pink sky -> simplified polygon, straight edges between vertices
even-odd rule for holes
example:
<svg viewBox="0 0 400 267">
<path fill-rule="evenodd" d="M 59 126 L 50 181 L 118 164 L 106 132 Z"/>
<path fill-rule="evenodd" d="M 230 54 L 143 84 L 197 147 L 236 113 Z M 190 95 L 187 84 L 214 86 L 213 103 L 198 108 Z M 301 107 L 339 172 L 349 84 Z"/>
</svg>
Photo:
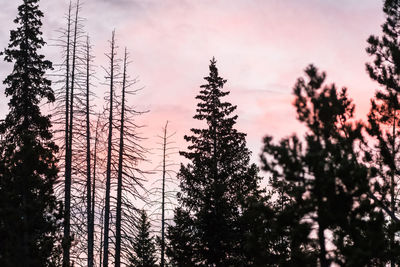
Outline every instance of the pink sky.
<svg viewBox="0 0 400 267">
<path fill-rule="evenodd" d="M 143 136 L 148 138 L 148 146 L 152 147 L 166 120 L 170 120 L 170 129 L 177 132 L 176 139 L 181 149 L 186 148 L 182 136 L 197 123 L 191 118 L 195 112 L 195 97 L 208 72 L 209 60 L 215 55 L 221 76 L 228 80 L 226 87 L 231 93 L 228 99 L 238 106 L 238 128 L 248 134 L 248 144 L 253 153 L 253 161 L 257 164 L 264 134 L 269 134 L 278 137 L 286 136 L 301 129 L 296 121 L 291 92 L 296 79 L 303 74 L 303 70 L 310 62 L 328 73 L 328 81 L 348 87 L 350 97 L 354 99 L 358 117 L 363 118 L 369 108 L 369 101 L 378 85 L 371 82 L 365 70 L 365 64 L 368 60 L 365 50 L 366 40 L 370 34 L 378 34 L 383 20 L 382 1 L 370 0 L 203 0 L 85 0 L 81 14 L 87 19 L 86 26 L 95 47 L 96 65 L 106 66 L 105 56 L 111 32 L 115 28 L 120 54 L 126 45 L 132 57 L 131 75 L 140 77 L 139 87 L 144 86 L 144 90 L 130 100 L 138 109 L 151 111 L 139 120 L 148 126 L 143 130 Z M 44 36 L 49 45 L 58 34 L 56 30 L 64 26 L 63 14 L 67 11 L 68 0 L 41 0 L 41 7 L 45 14 L 44 27 Z M 20 1 L 4 1 L 0 15 L 0 47 L 6 47 L 9 36 L 9 29 L 14 28 L 12 21 L 16 15 L 16 9 Z M 47 48 L 46 53 L 53 62 L 60 62 L 58 48 Z M 0 62 L 0 77 L 2 81 L 10 68 L 10 64 Z M 8 100 L 0 96 L 0 118 L 5 115 Z M 99 80 L 103 82 L 104 72 L 99 66 L 97 73 Z M 99 85 L 98 95 L 101 100 L 105 88 Z M 0 84 L 0 91 L 4 91 L 4 86 Z"/>
</svg>

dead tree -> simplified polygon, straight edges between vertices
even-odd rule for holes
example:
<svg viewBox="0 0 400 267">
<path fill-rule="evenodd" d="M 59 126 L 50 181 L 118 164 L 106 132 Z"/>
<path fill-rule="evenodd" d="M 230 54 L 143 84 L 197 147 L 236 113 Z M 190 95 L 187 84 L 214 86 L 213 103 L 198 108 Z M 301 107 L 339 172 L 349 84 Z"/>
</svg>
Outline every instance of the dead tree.
<svg viewBox="0 0 400 267">
<path fill-rule="evenodd" d="M 139 163 L 145 160 L 146 149 L 141 144 L 142 139 L 138 131 L 142 127 L 136 123 L 135 117 L 144 113 L 135 109 L 127 104 L 127 96 L 134 95 L 141 89 L 129 89 L 138 81 L 135 79 L 131 80 L 128 74 L 129 59 L 127 51 L 125 48 L 123 63 L 121 96 L 119 98 L 117 111 L 121 114 L 118 122 L 119 136 L 117 179 L 116 213 L 115 224 L 115 266 L 119 267 L 122 263 L 128 263 L 128 252 L 131 251 L 132 224 L 139 216 L 138 211 L 133 202 L 134 199 L 144 200 L 139 191 L 144 191 L 143 183 L 146 172 L 139 167 Z M 124 258 L 124 262 L 120 258 Z"/>
<path fill-rule="evenodd" d="M 55 132 L 56 140 L 60 148 L 60 158 L 65 159 L 60 161 L 60 165 L 64 179 L 63 188 L 57 188 L 58 196 L 64 200 L 64 210 L 63 233 L 62 245 L 63 251 L 63 266 L 70 266 L 71 261 L 70 254 L 72 237 L 71 232 L 71 186 L 72 182 L 71 175 L 72 136 L 73 106 L 73 101 L 74 95 L 73 91 L 76 84 L 76 66 L 77 56 L 76 52 L 78 33 L 79 0 L 74 7 L 70 1 L 66 19 L 67 21 L 66 29 L 61 30 L 61 35 L 56 45 L 62 47 L 63 57 L 63 62 L 58 64 L 59 70 L 59 75 L 61 78 L 57 83 L 62 85 L 55 91 L 57 107 L 54 112 L 55 116 L 53 122 L 56 128 Z"/>
<path fill-rule="evenodd" d="M 160 154 L 161 160 L 155 169 L 155 172 L 161 174 L 161 179 L 157 179 L 152 186 L 153 189 L 149 191 L 152 200 L 149 204 L 153 207 L 153 211 L 152 215 L 156 217 L 155 220 L 158 228 L 159 224 L 161 228 L 160 234 L 161 236 L 158 241 L 160 246 L 160 266 L 165 266 L 165 229 L 168 220 L 172 219 L 172 217 L 168 219 L 167 214 L 168 211 L 173 211 L 176 204 L 176 195 L 178 186 L 175 179 L 177 165 L 172 158 L 179 153 L 177 153 L 178 148 L 175 146 L 175 142 L 171 140 L 176 133 L 174 131 L 172 134 L 168 132 L 168 120 L 162 130 L 162 135 L 156 136 L 162 141 L 156 143 L 161 146 L 157 150 L 161 152 Z"/>
<path fill-rule="evenodd" d="M 87 267 L 94 267 L 94 258 L 93 254 L 94 244 L 94 208 L 95 184 L 95 180 L 92 181 L 91 172 L 91 134 L 90 136 L 91 128 L 90 120 L 91 108 L 90 102 L 91 90 L 90 91 L 91 84 L 90 79 L 92 75 L 91 69 L 91 65 L 93 58 L 91 55 L 91 47 L 90 43 L 89 36 L 87 36 L 86 45 L 86 55 L 85 59 L 86 67 L 86 98 L 85 113 L 86 138 L 86 198 L 87 200 L 86 205 L 87 227 L 87 249 L 88 253 L 87 258 Z M 96 135 L 97 135 L 98 125 L 96 125 Z M 92 189 L 92 182 L 94 184 Z M 95 174 L 93 175 L 95 179 L 95 175 Z M 93 172 L 95 172 L 95 168 Z"/>
<path fill-rule="evenodd" d="M 66 71 L 66 81 L 65 90 L 66 88 L 65 113 L 65 159 L 65 184 L 64 195 L 65 193 L 64 202 L 64 235 L 62 244 L 63 248 L 63 267 L 69 267 L 70 263 L 70 247 L 71 243 L 70 236 L 70 201 L 71 183 L 71 179 L 70 172 L 67 166 L 70 166 L 69 161 L 69 97 L 69 93 L 70 65 L 69 67 L 70 59 L 70 46 L 71 24 L 71 1 L 69 5 L 67 32 L 67 42 Z"/>
<path fill-rule="evenodd" d="M 124 61 L 123 64 L 123 72 L 122 91 L 121 108 L 120 129 L 119 152 L 118 161 L 117 194 L 116 222 L 116 235 L 115 258 L 115 266 L 118 267 L 120 266 L 121 249 L 121 216 L 122 194 L 122 166 L 123 160 L 124 138 L 124 134 L 125 104 L 126 81 L 127 71 L 127 52 L 125 47 Z"/>
<path fill-rule="evenodd" d="M 86 157 L 81 154 L 82 151 L 86 151 L 86 143 L 82 143 L 83 137 L 88 132 L 82 132 L 82 123 L 88 119 L 85 117 L 86 111 L 84 108 L 86 104 L 85 100 L 87 83 L 86 58 L 86 45 L 84 42 L 83 20 L 80 16 L 81 3 L 77 0 L 74 6 L 70 1 L 67 17 L 67 22 L 66 29 L 61 31 L 61 36 L 57 41 L 57 46 L 61 46 L 63 54 L 62 58 L 63 62 L 59 66 L 58 74 L 61 78 L 57 83 L 62 85 L 56 91 L 56 98 L 57 104 L 54 111 L 53 124 L 55 127 L 55 133 L 56 141 L 60 148 L 59 153 L 61 174 L 64 181 L 60 183 L 63 187 L 58 187 L 56 191 L 59 198 L 64 200 L 64 230 L 62 243 L 63 249 L 63 266 L 70 266 L 73 261 L 75 265 L 88 265 L 82 263 L 81 256 L 81 252 L 83 244 L 81 229 L 85 229 L 86 224 L 83 220 L 82 210 L 85 210 L 86 205 L 82 201 L 82 192 L 86 192 L 82 186 L 82 181 L 86 174 L 79 171 L 81 163 L 80 159 Z M 79 247 L 73 248 L 77 243 Z"/>
<path fill-rule="evenodd" d="M 104 223 L 104 240 L 103 244 L 104 250 L 103 263 L 103 267 L 108 267 L 109 255 L 109 237 L 110 215 L 110 202 L 111 180 L 111 176 L 112 146 L 113 120 L 114 98 L 114 89 L 115 84 L 114 83 L 116 67 L 117 62 L 116 58 L 115 31 L 112 31 L 112 37 L 110 43 L 111 52 L 106 55 L 109 60 L 109 68 L 107 71 L 107 77 L 109 80 L 109 98 L 108 100 L 109 104 L 108 131 L 108 137 L 107 144 L 108 142 L 107 154 L 106 177 L 105 200 Z"/>
</svg>

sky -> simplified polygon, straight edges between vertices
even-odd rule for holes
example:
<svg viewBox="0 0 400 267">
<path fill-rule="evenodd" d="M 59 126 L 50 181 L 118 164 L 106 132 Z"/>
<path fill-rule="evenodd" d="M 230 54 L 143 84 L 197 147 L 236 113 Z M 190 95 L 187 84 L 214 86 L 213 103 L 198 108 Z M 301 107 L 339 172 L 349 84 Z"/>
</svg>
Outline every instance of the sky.
<svg viewBox="0 0 400 267">
<path fill-rule="evenodd" d="M 247 134 L 248 147 L 253 151 L 252 161 L 258 164 L 262 145 L 262 138 L 266 135 L 272 135 L 278 139 L 293 133 L 301 133 L 303 128 L 297 121 L 293 103 L 292 89 L 298 77 L 302 76 L 306 66 L 312 63 L 328 74 L 327 81 L 348 89 L 349 96 L 355 101 L 357 117 L 363 119 L 368 111 L 370 100 L 378 86 L 370 80 L 365 69 L 365 63 L 371 60 L 365 52 L 368 35 L 379 34 L 384 19 L 381 0 L 157 0 L 85 0 L 82 4 L 81 14 L 86 20 L 84 24 L 94 46 L 95 60 L 98 83 L 103 82 L 105 74 L 101 66 L 108 65 L 104 53 L 108 52 L 108 41 L 115 28 L 120 57 L 127 46 L 132 62 L 129 71 L 132 77 L 139 77 L 138 88 L 144 87 L 137 95 L 130 98 L 129 102 L 140 110 L 151 111 L 138 118 L 138 122 L 146 126 L 141 131 L 148 148 L 156 148 L 157 136 L 168 119 L 170 131 L 176 132 L 174 138 L 179 149 L 187 148 L 182 136 L 188 133 L 189 129 L 197 125 L 193 118 L 199 86 L 204 83 L 203 77 L 208 75 L 209 60 L 215 56 L 221 77 L 229 80 L 224 87 L 231 92 L 227 100 L 237 106 L 237 128 Z M 60 50 L 54 46 L 60 28 L 64 27 L 69 0 L 41 0 L 40 6 L 45 15 L 43 28 L 44 38 L 49 46 L 42 51 L 53 63 L 61 63 Z M 16 17 L 17 7 L 22 1 L 3 1 L 0 16 L 0 47 L 6 47 L 9 39 L 9 30 L 15 28 L 12 20 Z M 4 85 L 0 84 L 0 119 L 6 115 L 8 101 L 4 95 Z M 0 79 L 4 80 L 12 64 L 0 61 Z M 98 103 L 99 107 L 106 87 L 99 85 L 96 89 L 99 98 Z M 157 157 L 151 154 L 150 159 L 157 162 Z"/>
</svg>

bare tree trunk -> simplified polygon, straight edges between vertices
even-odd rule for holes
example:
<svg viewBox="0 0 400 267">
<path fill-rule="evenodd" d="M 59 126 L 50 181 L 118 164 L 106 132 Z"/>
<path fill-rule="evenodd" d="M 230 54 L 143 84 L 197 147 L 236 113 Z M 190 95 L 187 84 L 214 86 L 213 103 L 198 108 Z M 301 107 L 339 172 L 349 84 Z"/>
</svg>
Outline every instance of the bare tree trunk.
<svg viewBox="0 0 400 267">
<path fill-rule="evenodd" d="M 102 263 L 103 247 L 104 247 L 103 244 L 104 244 L 103 241 L 104 220 L 102 220 L 104 217 L 104 207 L 101 211 L 100 218 L 101 218 L 100 223 L 101 228 L 100 231 L 100 247 L 99 258 L 100 256 L 99 263 L 100 267 L 102 267 L 102 265 L 103 261 Z"/>
<path fill-rule="evenodd" d="M 161 229 L 161 262 L 159 266 L 164 267 L 165 263 L 165 189 L 166 169 L 166 156 L 167 136 L 167 131 L 168 121 L 167 121 L 164 128 L 163 143 L 163 152 L 162 173 L 162 208 Z"/>
<path fill-rule="evenodd" d="M 92 189 L 91 210 L 90 228 L 93 236 L 92 242 L 91 247 L 92 245 L 92 252 L 93 254 L 94 242 L 94 221 L 95 215 L 94 217 L 95 211 L 95 203 L 96 181 L 97 161 L 97 155 L 98 139 L 98 135 L 99 129 L 98 131 L 100 120 L 100 115 L 97 120 L 94 144 L 93 163 L 93 176 Z M 92 261 L 94 267 L 94 255 L 92 254 L 93 259 Z M 101 259 L 100 261 L 100 266 L 101 264 Z"/>
<path fill-rule="evenodd" d="M 64 235 L 62 243 L 63 249 L 63 267 L 69 267 L 70 261 L 70 247 L 71 243 L 70 236 L 70 211 L 71 189 L 71 171 L 67 168 L 70 168 L 69 158 L 69 74 L 70 68 L 69 64 L 70 58 L 70 50 L 71 18 L 71 3 L 70 1 L 67 22 L 68 20 L 67 31 L 67 36 L 66 71 L 66 89 L 65 112 L 65 147 L 66 151 L 65 156 L 65 178 L 64 201 L 65 205 L 64 209 Z"/>
<path fill-rule="evenodd" d="M 116 223 L 116 236 L 115 259 L 115 267 L 120 267 L 121 247 L 121 228 L 122 194 L 122 182 L 123 162 L 124 140 L 124 131 L 125 99 L 126 81 L 127 75 L 126 77 L 127 65 L 127 51 L 125 47 L 123 67 L 122 95 L 121 105 L 121 115 L 120 136 L 119 149 L 118 170 L 117 193 Z"/>
<path fill-rule="evenodd" d="M 111 52 L 109 56 L 110 62 L 110 96 L 109 103 L 110 101 L 109 108 L 109 120 L 108 143 L 107 155 L 106 178 L 105 212 L 104 221 L 104 248 L 103 267 L 108 267 L 109 247 L 109 240 L 110 206 L 110 198 L 111 176 L 111 165 L 112 139 L 113 107 L 114 83 L 114 64 L 115 51 L 114 53 L 115 47 L 115 31 L 112 32 L 111 47 Z"/>
<path fill-rule="evenodd" d="M 94 236 L 94 224 L 92 221 L 93 216 L 91 215 L 94 213 L 92 209 L 92 197 L 91 188 L 92 184 L 91 177 L 91 164 L 90 127 L 90 45 L 89 38 L 87 35 L 86 50 L 86 115 L 86 166 L 87 170 L 86 173 L 87 179 L 86 183 L 87 203 L 87 217 L 88 251 L 88 256 L 87 261 L 88 267 L 93 267 L 93 258 Z"/>
</svg>

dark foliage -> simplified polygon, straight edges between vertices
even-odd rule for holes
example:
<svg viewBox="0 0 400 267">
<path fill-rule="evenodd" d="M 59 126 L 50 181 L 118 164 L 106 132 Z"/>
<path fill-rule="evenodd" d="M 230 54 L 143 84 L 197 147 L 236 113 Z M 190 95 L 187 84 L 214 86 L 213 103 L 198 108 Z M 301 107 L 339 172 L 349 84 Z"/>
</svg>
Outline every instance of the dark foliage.
<svg viewBox="0 0 400 267">
<path fill-rule="evenodd" d="M 152 267 L 159 266 L 155 263 L 157 262 L 156 253 L 155 239 L 150 234 L 150 222 L 145 211 L 142 209 L 140 218 L 136 226 L 136 235 L 133 242 L 132 246 L 133 250 L 133 253 L 131 253 L 130 262 L 129 266 L 134 267 Z"/>
<path fill-rule="evenodd" d="M 385 261 L 387 256 L 383 225 L 383 213 L 375 211 L 376 205 L 369 199 L 369 169 L 360 162 L 361 155 L 357 146 L 363 142 L 362 125 L 358 122 L 352 121 L 354 106 L 347 96 L 346 89 L 339 90 L 333 85 L 324 85 L 325 73 L 321 73 L 311 64 L 306 70 L 306 79 L 299 78 L 294 88 L 295 104 L 299 120 L 305 124 L 308 130 L 304 138 L 304 145 L 295 137 L 281 141 L 280 145 L 273 145 L 269 136 L 265 140 L 264 154 L 262 156 L 265 170 L 270 171 L 275 179 L 272 185 L 288 199 L 288 205 L 283 205 L 283 211 L 290 210 L 296 219 L 289 223 L 297 222 L 289 232 L 296 235 L 296 239 L 288 238 L 289 242 L 301 237 L 299 244 L 304 243 L 306 234 L 301 232 L 308 229 L 310 237 L 311 227 L 316 226 L 316 238 L 308 241 L 307 252 L 315 252 L 320 266 L 328 266 L 333 262 L 348 266 L 363 266 Z M 377 251 L 375 245 L 380 244 L 381 249 Z M 307 248 L 303 245 L 299 247 Z"/>
<path fill-rule="evenodd" d="M 400 2 L 392 0 L 385 1 L 383 10 L 387 19 L 382 26 L 382 34 L 380 37 L 374 36 L 369 37 L 368 42 L 367 53 L 374 58 L 373 62 L 366 65 L 369 74 L 372 80 L 376 81 L 382 88 L 375 93 L 375 98 L 371 100 L 371 108 L 368 118 L 368 133 L 375 141 L 375 149 L 372 150 L 370 159 L 371 165 L 378 171 L 378 177 L 375 181 L 373 189 L 375 194 L 378 196 L 382 203 L 394 216 L 398 216 L 398 210 L 399 170 L 397 166 L 400 158 L 400 144 L 399 139 L 400 135 L 399 104 L 400 82 L 400 49 L 399 45 L 400 37 Z M 387 234 L 390 241 L 390 248 L 392 251 L 392 255 L 399 255 L 399 242 L 395 239 L 395 235 L 398 230 L 400 225 L 392 218 L 386 221 L 387 230 Z M 391 267 L 400 262 L 398 256 L 391 258 Z"/>
<path fill-rule="evenodd" d="M 50 117 L 42 114 L 39 107 L 41 101 L 54 102 L 54 97 L 50 81 L 45 78 L 45 72 L 52 68 L 52 64 L 37 52 L 45 45 L 40 29 L 42 25 L 41 20 L 43 14 L 38 7 L 38 0 L 25 0 L 18 8 L 18 15 L 14 22 L 18 25 L 16 30 L 11 30 L 9 46 L 4 51 L 6 61 L 14 63 L 13 72 L 4 80 L 6 96 L 10 97 L 9 112 L 0 125 L 0 133 L 2 137 L 0 148 L 0 266 L 58 266 L 59 240 L 57 235 L 61 216 L 61 208 L 54 195 L 53 187 L 57 177 L 57 161 L 54 155 L 58 149 L 52 140 Z"/>
<path fill-rule="evenodd" d="M 193 135 L 184 137 L 190 144 L 187 152 L 180 153 L 192 163 L 181 166 L 179 174 L 181 193 L 177 196 L 182 206 L 182 210 L 177 210 L 175 225 L 170 227 L 169 231 L 171 240 L 171 249 L 176 245 L 187 241 L 187 235 L 179 236 L 178 229 L 183 227 L 177 223 L 191 221 L 191 247 L 186 248 L 193 251 L 182 252 L 175 254 L 184 255 L 190 253 L 195 253 L 191 265 L 222 266 L 235 265 L 247 259 L 242 250 L 243 246 L 244 230 L 241 224 L 241 219 L 246 208 L 246 200 L 251 196 L 259 196 L 258 183 L 260 179 L 257 175 L 258 171 L 257 166 L 249 164 L 250 151 L 246 147 L 245 134 L 237 131 L 234 127 L 237 119 L 237 115 L 231 115 L 237 107 L 221 99 L 230 93 L 222 90 L 226 81 L 219 76 L 214 58 L 210 65 L 210 75 L 204 78 L 208 83 L 201 86 L 200 94 L 196 97 L 199 101 L 194 119 L 206 122 L 206 127 L 202 129 L 190 129 Z M 171 255 L 175 255 L 174 251 L 170 251 Z M 177 262 L 179 266 L 185 264 Z M 174 257 L 172 261 L 178 261 Z"/>
</svg>

